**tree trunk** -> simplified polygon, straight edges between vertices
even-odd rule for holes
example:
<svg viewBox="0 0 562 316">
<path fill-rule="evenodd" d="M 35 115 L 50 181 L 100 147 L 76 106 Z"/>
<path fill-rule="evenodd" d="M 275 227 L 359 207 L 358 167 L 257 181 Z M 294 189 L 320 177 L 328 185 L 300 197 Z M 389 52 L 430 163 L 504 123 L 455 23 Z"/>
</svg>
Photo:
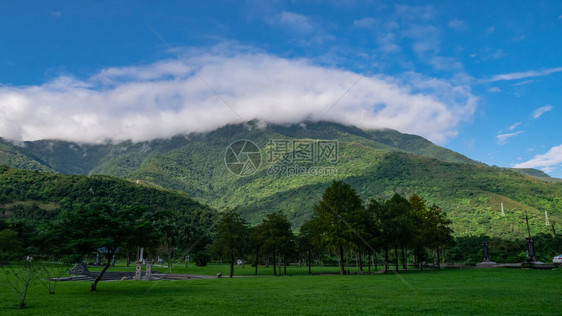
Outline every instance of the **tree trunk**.
<svg viewBox="0 0 562 316">
<path fill-rule="evenodd" d="M 232 278 L 234 274 L 234 254 L 231 254 L 230 267 L 230 273 L 229 277 Z"/>
<path fill-rule="evenodd" d="M 377 253 L 375 250 L 374 255 L 374 259 L 373 257 L 374 261 L 375 271 L 378 271 L 378 264 Z"/>
<path fill-rule="evenodd" d="M 388 272 L 389 268 L 389 251 L 388 247 L 385 247 L 385 273 Z"/>
<path fill-rule="evenodd" d="M 399 264 L 398 247 L 396 246 L 394 247 L 395 253 L 395 269 L 398 273 L 399 269 Z"/>
<path fill-rule="evenodd" d="M 311 274 L 311 252 L 312 251 L 308 250 L 308 274 Z"/>
<path fill-rule="evenodd" d="M 126 267 L 129 267 L 130 263 L 130 259 L 129 250 L 128 248 L 126 251 Z"/>
<path fill-rule="evenodd" d="M 405 255 L 405 251 L 404 247 L 402 247 L 401 252 L 402 257 L 403 269 L 406 270 L 407 270 L 407 264 Z"/>
<path fill-rule="evenodd" d="M 168 243 L 167 247 L 168 257 L 168 269 L 171 269 L 172 267 L 172 262 L 170 261 L 172 261 L 171 257 L 172 259 L 172 252 L 171 248 L 172 248 L 171 244 Z"/>
<path fill-rule="evenodd" d="M 340 269 L 340 274 L 343 275 L 345 274 L 344 265 L 344 261 L 343 263 L 344 257 L 344 252 L 342 244 L 339 244 L 339 251 L 340 263 L 339 261 Z"/>
<path fill-rule="evenodd" d="M 278 257 L 278 276 L 281 276 L 281 255 L 279 252 Z"/>
<path fill-rule="evenodd" d="M 259 256 L 259 247 L 256 247 L 255 260 L 255 275 L 258 275 Z"/>
<path fill-rule="evenodd" d="M 371 274 L 371 253 L 369 250 L 368 259 L 368 274 Z"/>
<path fill-rule="evenodd" d="M 437 268 L 440 269 L 440 254 L 439 247 L 438 245 L 436 249 L 437 253 Z"/>
<path fill-rule="evenodd" d="M 362 262 L 363 253 L 361 252 L 358 253 L 359 259 L 358 258 L 359 262 L 359 271 L 363 272 L 363 260 Z"/>
<path fill-rule="evenodd" d="M 273 251 L 273 268 L 274 276 L 278 275 L 277 274 L 276 265 L 276 251 L 274 246 Z"/>
<path fill-rule="evenodd" d="M 101 272 L 99 273 L 94 282 L 91 286 L 90 291 L 96 291 L 97 287 L 97 283 L 100 281 L 103 276 L 103 275 L 109 268 L 111 264 L 111 260 L 107 260 L 106 264 Z M 114 251 L 110 252 L 108 252 L 109 257 L 112 257 L 114 253 Z"/>
<path fill-rule="evenodd" d="M 287 275 L 287 262 L 285 256 L 283 259 L 284 273 L 284 275 Z"/>
</svg>

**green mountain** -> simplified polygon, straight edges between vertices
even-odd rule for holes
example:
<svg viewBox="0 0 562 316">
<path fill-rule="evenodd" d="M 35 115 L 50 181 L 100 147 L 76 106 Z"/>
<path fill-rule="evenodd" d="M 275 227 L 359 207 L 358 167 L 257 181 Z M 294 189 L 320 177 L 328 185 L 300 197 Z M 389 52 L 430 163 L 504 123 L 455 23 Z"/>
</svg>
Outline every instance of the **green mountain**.
<svg viewBox="0 0 562 316">
<path fill-rule="evenodd" d="M 551 222 L 562 223 L 562 183 L 547 180 L 544 175 L 531 170 L 513 170 L 488 166 L 436 145 L 419 136 L 403 134 L 393 130 L 365 130 L 333 123 L 322 122 L 282 126 L 278 125 L 262 126 L 255 121 L 245 124 L 229 125 L 211 132 L 178 136 L 169 139 L 138 143 L 127 142 L 116 144 L 92 145 L 53 141 L 26 142 L 24 146 L 12 149 L 49 170 L 65 173 L 89 175 L 103 174 L 131 180 L 137 180 L 185 192 L 191 197 L 217 208 L 237 206 L 251 222 L 256 223 L 267 213 L 282 209 L 297 226 L 310 216 L 313 204 L 319 200 L 324 189 L 335 179 L 349 182 L 363 198 L 387 199 L 395 192 L 407 195 L 418 193 L 432 203 L 442 206 L 452 219 L 456 235 L 486 234 L 501 237 L 524 237 L 524 211 L 529 213 L 533 232 L 545 232 L 549 229 L 544 223 L 544 212 L 547 211 Z M 257 171 L 241 178 L 228 170 L 224 160 L 237 157 L 226 149 L 236 140 L 250 140 L 260 148 L 261 156 L 242 150 L 241 159 L 261 157 L 260 164 L 246 164 L 244 168 L 257 167 Z M 297 150 L 284 153 L 282 148 L 287 145 L 296 146 Z M 500 216 L 500 203 L 505 204 L 506 216 Z M 337 148 L 337 156 L 329 157 L 330 149 Z M 283 163 L 269 158 L 284 158 Z M 234 147 L 236 153 L 240 153 L 242 147 Z M 320 160 L 310 161 L 311 154 Z M 298 170 L 299 175 L 288 175 Z"/>
<path fill-rule="evenodd" d="M 108 176 L 95 176 L 65 175 L 57 173 L 49 173 L 11 168 L 6 166 L 0 166 L 0 218 L 7 217 L 24 218 L 37 221 L 51 218 L 61 209 L 71 209 L 77 206 L 92 203 L 105 203 L 115 207 L 145 206 L 152 210 L 184 210 L 194 215 L 195 223 L 198 216 L 213 216 L 214 210 L 189 198 L 185 193 L 162 188 L 154 185 L 140 182 L 133 182 Z"/>
<path fill-rule="evenodd" d="M 17 168 L 32 170 L 45 171 L 54 171 L 42 163 L 33 158 L 32 159 L 32 155 L 29 156 L 23 153 L 15 146 L 9 143 L 4 141 L 0 137 L 0 165 L 8 165 Z"/>
</svg>

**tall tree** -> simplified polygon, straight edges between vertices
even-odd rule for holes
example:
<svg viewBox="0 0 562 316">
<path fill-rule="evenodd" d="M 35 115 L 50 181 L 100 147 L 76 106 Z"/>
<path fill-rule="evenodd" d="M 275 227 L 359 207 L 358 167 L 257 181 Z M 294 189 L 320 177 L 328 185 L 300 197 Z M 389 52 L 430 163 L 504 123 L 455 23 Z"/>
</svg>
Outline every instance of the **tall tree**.
<svg viewBox="0 0 562 316">
<path fill-rule="evenodd" d="M 322 231 L 322 235 L 328 245 L 337 251 L 339 255 L 340 274 L 345 274 L 344 263 L 344 248 L 353 243 L 353 228 L 351 224 L 352 220 L 352 213 L 362 208 L 362 201 L 353 188 L 348 184 L 338 181 L 334 181 L 331 186 L 326 189 L 320 202 L 314 206 L 315 216 L 318 219 L 319 227 Z"/>
<path fill-rule="evenodd" d="M 414 193 L 409 199 L 412 207 L 413 226 L 415 231 L 414 244 L 414 250 L 418 258 L 422 259 L 425 255 L 425 247 L 435 250 L 439 258 L 440 248 L 444 246 L 452 245 L 454 241 L 452 235 L 452 230 L 450 227 L 451 221 L 447 218 L 446 214 L 441 208 L 434 204 L 428 208 L 425 200 Z M 438 257 L 437 259 L 438 267 L 440 267 Z"/>
<path fill-rule="evenodd" d="M 179 232 L 180 228 L 178 225 L 179 221 L 179 217 L 177 213 L 170 211 L 164 210 L 160 210 L 149 215 L 149 220 L 151 220 L 155 232 L 159 235 L 160 243 L 161 244 L 165 245 L 168 258 L 168 268 L 171 269 L 172 267 L 172 259 L 175 248 L 180 238 Z"/>
<path fill-rule="evenodd" d="M 427 222 L 427 213 L 428 211 L 426 202 L 423 198 L 416 194 L 412 194 L 409 199 L 411 206 L 411 210 L 413 223 L 413 227 L 414 235 L 412 241 L 412 246 L 415 258 L 415 263 L 418 268 L 423 268 L 422 262 L 427 259 L 425 247 L 426 247 L 424 237 L 425 239 L 424 230 L 426 228 Z"/>
<path fill-rule="evenodd" d="M 218 235 L 214 242 L 213 247 L 216 254 L 224 260 L 227 260 L 230 264 L 230 272 L 229 276 L 233 278 L 234 272 L 234 265 L 237 257 L 242 258 L 243 256 L 249 241 L 249 229 L 247 224 L 241 216 L 234 209 L 226 209 L 223 214 L 217 227 L 217 233 Z"/>
<path fill-rule="evenodd" d="M 308 273 L 311 274 L 312 256 L 314 251 L 321 247 L 321 235 L 318 229 L 317 220 L 313 218 L 305 221 L 299 229 L 299 232 L 297 240 L 298 245 L 298 249 L 301 256 L 306 258 L 306 263 L 308 267 Z"/>
<path fill-rule="evenodd" d="M 414 235 L 413 226 L 413 221 L 411 213 L 412 206 L 407 199 L 398 194 L 394 194 L 392 198 L 386 202 L 387 206 L 392 217 L 391 223 L 394 236 L 393 241 L 393 245 L 395 250 L 396 264 L 396 270 L 398 270 L 398 260 L 399 262 L 398 248 L 402 249 L 402 260 L 404 268 L 406 267 L 404 252 L 405 248 L 412 244 L 412 239 Z"/>
<path fill-rule="evenodd" d="M 250 247 L 254 252 L 254 259 L 255 271 L 255 275 L 258 275 L 258 270 L 260 255 L 263 251 L 263 237 L 264 239 L 262 225 L 258 225 L 251 228 L 250 237 Z"/>
<path fill-rule="evenodd" d="M 394 234 L 393 236 L 392 222 L 391 224 L 392 217 L 385 203 L 380 202 L 374 199 L 371 199 L 367 207 L 367 210 L 374 222 L 374 226 L 378 234 L 378 238 L 379 245 L 383 248 L 385 253 L 384 264 L 385 268 L 385 272 L 387 272 L 389 268 L 389 246 L 393 242 Z"/>
<path fill-rule="evenodd" d="M 280 212 L 268 214 L 264 219 L 258 228 L 261 233 L 261 241 L 263 250 L 272 254 L 273 260 L 274 275 L 277 275 L 275 263 L 276 255 L 285 259 L 293 252 L 295 247 L 294 242 L 294 235 L 291 229 L 291 224 L 285 215 Z"/>
<path fill-rule="evenodd" d="M 107 262 L 90 287 L 90 291 L 96 291 L 98 283 L 111 265 L 111 259 L 115 254 L 118 248 L 127 245 L 141 246 L 152 243 L 156 236 L 149 221 L 145 220 L 143 215 L 148 211 L 145 207 L 127 207 L 119 208 L 110 206 L 106 204 L 95 204 L 61 213 L 57 224 L 53 225 L 51 242 L 60 245 L 58 251 L 64 254 L 77 254 L 84 255 L 103 248 L 107 256 Z"/>
<path fill-rule="evenodd" d="M 453 231 L 450 227 L 452 222 L 448 219 L 446 213 L 437 205 L 433 204 L 429 209 L 429 213 L 427 221 L 428 224 L 425 232 L 426 236 L 425 237 L 428 243 L 428 246 L 435 248 L 437 255 L 437 260 L 438 268 L 440 268 L 440 251 L 441 247 L 453 245 L 454 244 L 454 240 L 452 236 Z"/>
</svg>

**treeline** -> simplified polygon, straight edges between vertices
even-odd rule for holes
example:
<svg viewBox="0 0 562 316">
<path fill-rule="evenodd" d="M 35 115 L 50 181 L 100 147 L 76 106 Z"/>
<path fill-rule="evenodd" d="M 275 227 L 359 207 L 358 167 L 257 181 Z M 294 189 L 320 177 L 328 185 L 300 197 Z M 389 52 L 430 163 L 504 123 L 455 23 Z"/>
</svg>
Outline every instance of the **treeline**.
<svg viewBox="0 0 562 316">
<path fill-rule="evenodd" d="M 428 264 L 438 267 L 445 255 L 447 262 L 480 262 L 482 258 L 482 241 L 490 242 L 490 256 L 497 262 L 521 262 L 525 260 L 525 246 L 523 236 L 520 241 L 504 241 L 483 236 L 453 238 L 450 220 L 439 206 L 429 203 L 416 194 L 406 197 L 396 194 L 386 201 L 374 200 L 363 201 L 349 184 L 336 181 L 326 188 L 321 199 L 315 203 L 312 216 L 296 230 L 282 212 L 269 213 L 258 225 L 250 227 L 237 211 L 229 209 L 219 213 L 188 198 L 183 194 L 137 184 L 109 177 L 66 176 L 0 167 L 0 211 L 4 218 L 0 218 L 0 260 L 12 260 L 32 256 L 38 259 L 61 260 L 69 262 L 92 261 L 92 256 L 99 252 L 104 258 L 104 271 L 108 270 L 112 257 L 127 259 L 128 264 L 138 259 L 140 247 L 144 248 L 145 259 L 167 258 L 168 267 L 179 260 L 191 261 L 202 266 L 211 261 L 229 262 L 233 275 L 234 265 L 238 260 L 249 263 L 257 270 L 261 266 L 272 267 L 275 275 L 285 274 L 288 263 L 307 265 L 311 274 L 313 265 L 339 265 L 340 274 L 345 274 L 352 264 L 362 271 L 381 266 L 385 269 L 408 269 L 408 264 L 421 268 Z M 546 234 L 536 235 L 536 246 L 539 258 L 546 262 L 553 252 L 561 251 L 560 239 Z"/>
<path fill-rule="evenodd" d="M 435 205 L 428 206 L 425 200 L 414 194 L 408 199 L 396 194 L 391 199 L 384 201 L 371 200 L 364 204 L 351 186 L 335 180 L 325 191 L 320 201 L 315 204 L 313 216 L 302 225 L 296 235 L 292 232 L 290 221 L 281 213 L 273 213 L 266 216 L 261 224 L 250 228 L 234 210 L 228 210 L 223 214 L 217 229 L 218 237 L 213 244 L 213 248 L 220 258 L 231 263 L 231 275 L 235 258 L 251 257 L 256 270 L 259 264 L 272 265 L 274 274 L 281 274 L 281 265 L 285 269 L 288 262 L 298 261 L 307 264 L 310 272 L 313 261 L 336 254 L 341 274 L 346 274 L 345 260 L 347 256 L 354 252 L 360 272 L 366 267 L 370 271 L 372 264 L 383 263 L 385 271 L 389 269 L 390 261 L 390 251 L 394 252 L 394 267 L 398 270 L 400 256 L 403 269 L 407 269 L 406 252 L 414 254 L 416 266 L 429 259 L 428 253 L 435 252 L 437 265 L 442 248 L 454 244 L 450 223 L 442 209 Z"/>
</svg>

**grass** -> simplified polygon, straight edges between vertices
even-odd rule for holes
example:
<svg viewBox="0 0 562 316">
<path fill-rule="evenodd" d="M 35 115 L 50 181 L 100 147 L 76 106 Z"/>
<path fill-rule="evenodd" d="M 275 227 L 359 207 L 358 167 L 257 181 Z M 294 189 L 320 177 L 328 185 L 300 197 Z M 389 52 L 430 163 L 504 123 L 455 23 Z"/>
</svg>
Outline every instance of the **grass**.
<svg viewBox="0 0 562 316">
<path fill-rule="evenodd" d="M 196 266 L 195 264 L 190 262 L 190 263 L 187 269 L 184 262 L 178 262 L 180 263 L 174 264 L 171 270 L 168 269 L 167 264 L 161 265 L 155 263 L 152 268 L 160 273 L 202 274 L 205 275 L 215 275 L 220 272 L 224 276 L 228 276 L 230 270 L 230 266 L 226 264 L 215 264 L 211 263 L 203 267 Z M 251 267 L 251 264 L 246 264 L 244 267 L 235 265 L 235 276 L 255 276 L 255 267 Z M 312 266 L 312 273 L 333 274 L 339 273 L 339 266 Z M 287 275 L 308 275 L 308 268 L 305 264 L 300 267 L 294 264 L 287 266 Z M 115 267 L 111 267 L 108 271 L 122 271 L 135 272 L 135 265 L 133 261 L 128 268 L 124 262 L 118 261 Z M 273 264 L 266 267 L 260 265 L 258 268 L 258 275 L 262 276 L 273 275 Z M 89 271 L 101 271 L 104 267 L 94 267 L 88 266 Z M 350 272 L 356 272 L 360 270 L 355 267 L 349 267 Z M 378 266 L 379 271 L 381 270 L 382 266 Z M 372 272 L 375 272 L 373 265 L 372 267 Z M 364 267 L 364 271 L 366 272 L 368 268 Z"/>
<path fill-rule="evenodd" d="M 89 292 L 90 282 L 60 282 L 55 295 L 49 295 L 43 286 L 36 283 L 31 287 L 26 310 L 19 310 L 7 287 L 0 287 L 0 314 L 5 315 L 43 314 L 74 315 L 109 314 L 114 315 L 153 314 L 222 315 L 278 315 L 303 314 L 314 315 L 337 314 L 546 314 L 559 314 L 562 301 L 562 269 L 547 271 L 511 269 L 472 269 L 413 272 L 379 275 L 352 275 L 348 276 L 330 275 L 320 276 L 296 275 L 279 277 L 202 279 L 198 280 L 160 281 L 112 281 L 99 283 L 97 292 Z M 207 266 L 208 274 L 214 274 L 220 266 Z"/>
</svg>

